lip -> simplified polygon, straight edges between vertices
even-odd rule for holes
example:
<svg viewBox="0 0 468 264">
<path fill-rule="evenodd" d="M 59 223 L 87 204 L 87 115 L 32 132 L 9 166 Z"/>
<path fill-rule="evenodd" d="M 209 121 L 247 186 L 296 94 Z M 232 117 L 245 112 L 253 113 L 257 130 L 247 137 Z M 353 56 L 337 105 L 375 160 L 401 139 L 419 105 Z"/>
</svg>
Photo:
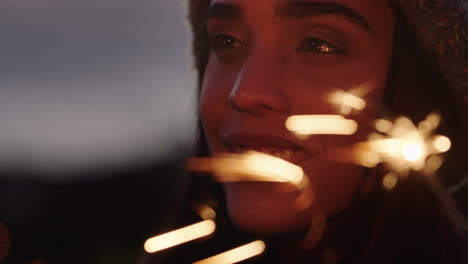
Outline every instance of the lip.
<svg viewBox="0 0 468 264">
<path fill-rule="evenodd" d="M 307 149 L 295 140 L 288 138 L 271 134 L 259 134 L 240 132 L 233 132 L 225 136 L 223 142 L 230 152 L 236 152 L 236 149 L 243 148 L 255 150 L 257 149 L 270 148 L 281 149 L 291 151 L 295 153 L 300 153 L 300 155 L 292 155 L 297 158 L 284 159 L 294 164 L 299 165 L 305 161 L 318 155 L 318 148 L 314 148 L 313 150 Z"/>
</svg>

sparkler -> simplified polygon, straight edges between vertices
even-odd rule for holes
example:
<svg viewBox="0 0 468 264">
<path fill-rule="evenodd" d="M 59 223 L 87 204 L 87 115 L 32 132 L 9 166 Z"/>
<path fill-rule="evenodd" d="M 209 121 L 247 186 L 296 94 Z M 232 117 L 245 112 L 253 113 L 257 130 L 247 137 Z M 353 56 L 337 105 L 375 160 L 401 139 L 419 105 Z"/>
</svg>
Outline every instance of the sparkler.
<svg viewBox="0 0 468 264">
<path fill-rule="evenodd" d="M 440 122 L 440 116 L 431 113 L 426 119 L 421 122 L 416 127 L 407 117 L 400 117 L 393 123 L 387 120 L 377 120 L 375 127 L 381 134 L 375 134 L 371 136 L 369 141 L 356 145 L 361 149 L 366 149 L 379 155 L 380 160 L 387 163 L 391 169 L 401 175 L 405 176 L 409 170 L 421 171 L 429 173 L 433 173 L 441 164 L 441 158 L 435 155 L 448 151 L 451 146 L 450 138 L 440 135 L 434 135 L 433 132 L 437 127 Z"/>
<path fill-rule="evenodd" d="M 393 122 L 384 119 L 380 119 L 375 122 L 375 128 L 379 133 L 374 133 L 370 135 L 368 141 L 358 143 L 350 150 L 340 150 L 344 153 L 353 153 L 353 157 L 352 162 L 361 165 L 369 167 L 374 167 L 379 163 L 385 163 L 392 172 L 384 176 L 382 184 L 387 189 L 393 189 L 397 184 L 399 177 L 407 177 L 409 170 L 419 171 L 427 175 L 433 174 L 442 164 L 442 158 L 438 155 L 447 151 L 451 148 L 451 140 L 445 136 L 433 134 L 433 132 L 438 126 L 440 122 L 440 116 L 436 114 L 432 113 L 417 125 L 417 126 L 406 117 L 399 117 Z M 336 155 L 343 158 L 347 155 Z M 348 156 L 347 161 L 351 161 Z"/>
</svg>

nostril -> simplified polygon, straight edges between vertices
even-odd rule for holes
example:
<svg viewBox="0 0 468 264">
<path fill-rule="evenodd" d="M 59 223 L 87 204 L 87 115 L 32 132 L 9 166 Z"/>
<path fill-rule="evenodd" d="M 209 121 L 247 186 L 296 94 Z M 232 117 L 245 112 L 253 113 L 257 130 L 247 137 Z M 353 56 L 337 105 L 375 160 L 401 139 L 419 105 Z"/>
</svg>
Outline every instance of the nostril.
<svg viewBox="0 0 468 264">
<path fill-rule="evenodd" d="M 288 103 L 286 98 L 280 95 L 273 91 L 256 91 L 247 93 L 238 91 L 230 94 L 229 97 L 229 103 L 232 108 L 240 112 L 252 113 L 256 113 L 264 111 L 281 112 L 287 112 L 289 108 Z"/>
</svg>

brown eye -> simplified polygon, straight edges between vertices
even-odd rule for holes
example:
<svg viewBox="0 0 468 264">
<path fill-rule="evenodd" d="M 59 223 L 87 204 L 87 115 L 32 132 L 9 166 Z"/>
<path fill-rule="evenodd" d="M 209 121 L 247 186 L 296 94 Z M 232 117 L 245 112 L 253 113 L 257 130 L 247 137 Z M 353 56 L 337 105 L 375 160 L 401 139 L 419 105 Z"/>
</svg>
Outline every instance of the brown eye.
<svg viewBox="0 0 468 264">
<path fill-rule="evenodd" d="M 211 41 L 211 49 L 219 51 L 233 49 L 242 49 L 247 47 L 245 44 L 238 40 L 234 37 L 230 35 L 222 33 L 221 33 L 214 36 Z"/>
<path fill-rule="evenodd" d="M 323 54 L 344 54 L 345 50 L 337 48 L 337 47 L 327 42 L 317 38 L 311 37 L 304 39 L 300 45 L 295 51 L 302 52 L 316 53 Z"/>
</svg>

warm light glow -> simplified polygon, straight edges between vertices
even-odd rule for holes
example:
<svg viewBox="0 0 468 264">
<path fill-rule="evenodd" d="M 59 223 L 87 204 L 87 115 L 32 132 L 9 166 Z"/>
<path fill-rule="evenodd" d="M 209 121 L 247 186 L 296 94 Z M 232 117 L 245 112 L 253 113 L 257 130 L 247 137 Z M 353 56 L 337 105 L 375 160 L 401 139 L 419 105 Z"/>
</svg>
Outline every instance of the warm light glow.
<svg viewBox="0 0 468 264">
<path fill-rule="evenodd" d="M 399 117 L 393 123 L 389 121 L 382 119 L 376 121 L 375 126 L 380 133 L 371 133 L 368 137 L 368 141 L 358 143 L 353 145 L 348 155 L 344 154 L 336 155 L 339 161 L 351 161 L 351 163 L 373 168 L 378 163 L 385 162 L 389 168 L 399 176 L 404 177 L 408 175 L 409 170 L 421 171 L 428 176 L 436 171 L 435 167 L 439 167 L 441 160 L 434 158 L 429 159 L 427 158 L 449 150 L 451 145 L 450 139 L 444 136 L 432 134 L 440 122 L 440 116 L 436 114 L 432 113 L 416 127 L 412 121 L 406 117 Z M 432 164 L 427 164 L 432 159 Z M 370 153 L 374 154 L 375 156 L 368 155 Z M 352 157 L 346 159 L 347 156 Z"/>
<path fill-rule="evenodd" d="M 328 161 L 339 163 L 345 163 L 345 164 L 349 163 L 366 167 L 371 168 L 375 167 L 380 161 L 379 154 L 372 151 L 363 147 L 368 142 L 359 144 L 352 148 L 335 148 L 337 149 L 329 148 L 327 151 L 326 156 L 323 157 Z"/>
<path fill-rule="evenodd" d="M 181 244 L 203 237 L 207 236 L 213 233 L 215 229 L 215 225 L 214 221 L 210 220 L 205 220 L 205 221 L 198 223 L 182 228 L 160 235 L 154 237 L 149 239 L 144 243 L 144 247 L 145 251 L 149 253 L 153 253 L 159 251 Z"/>
<path fill-rule="evenodd" d="M 411 144 L 405 144 L 402 149 L 402 153 L 404 157 L 407 161 L 416 161 L 421 158 L 423 152 L 423 148 L 418 144 L 414 143 L 409 143 Z"/>
<path fill-rule="evenodd" d="M 263 241 L 258 240 L 239 247 L 225 252 L 211 257 L 206 259 L 195 262 L 192 264 L 231 264 L 239 262 L 253 257 L 262 254 L 265 250 L 266 246 Z"/>
<path fill-rule="evenodd" d="M 304 175 L 302 168 L 279 158 L 274 157 L 270 155 L 258 152 L 252 151 L 246 152 L 246 168 L 247 170 L 259 175 L 273 176 L 275 178 L 281 178 L 294 184 L 299 184 L 303 181 Z"/>
<path fill-rule="evenodd" d="M 351 107 L 355 109 L 360 110 L 364 109 L 366 105 L 366 102 L 362 99 L 356 96 L 349 93 L 346 93 L 342 95 L 342 98 L 343 104 Z"/>
<path fill-rule="evenodd" d="M 401 140 L 392 138 L 388 138 L 384 139 L 378 139 L 369 141 L 367 145 L 370 149 L 376 153 L 379 153 L 391 156 L 395 156 L 399 155 Z"/>
<path fill-rule="evenodd" d="M 431 113 L 426 117 L 426 121 L 428 121 L 431 125 L 431 130 L 433 130 L 439 126 L 441 117 L 440 116 L 439 114 L 435 113 Z"/>
<path fill-rule="evenodd" d="M 353 94 L 354 90 L 348 92 L 341 90 L 339 90 L 333 93 L 332 93 L 330 97 L 330 101 L 331 103 L 339 105 L 341 108 L 341 113 L 345 115 L 349 114 L 350 113 L 352 109 L 361 110 L 363 110 L 366 106 L 366 102 L 356 94 Z"/>
<path fill-rule="evenodd" d="M 434 140 L 434 146 L 437 151 L 441 152 L 445 152 L 449 150 L 451 146 L 451 142 L 450 139 L 444 136 L 436 136 Z"/>
<path fill-rule="evenodd" d="M 220 182 L 258 181 L 291 183 L 299 189 L 303 188 L 308 184 L 308 180 L 305 176 L 301 167 L 276 157 L 264 153 L 251 151 L 241 154 L 230 154 L 220 155 L 214 158 L 193 158 L 189 160 L 187 167 L 188 171 L 199 172 L 207 172 L 212 173 L 216 180 Z"/>
<path fill-rule="evenodd" d="M 382 183 L 384 187 L 385 188 L 389 190 L 394 189 L 398 181 L 398 177 L 394 174 L 393 173 L 389 173 L 383 178 L 383 182 Z"/>
<path fill-rule="evenodd" d="M 430 133 L 433 129 L 431 122 L 427 121 L 428 120 L 424 120 L 422 121 L 418 124 L 418 128 L 420 132 L 425 134 Z"/>
<path fill-rule="evenodd" d="M 376 121 L 375 126 L 376 130 L 382 133 L 388 133 L 392 128 L 393 124 L 389 121 L 382 119 L 380 119 Z"/>
<path fill-rule="evenodd" d="M 431 171 L 435 171 L 441 167 L 443 161 L 442 160 L 439 156 L 431 156 L 427 161 L 426 167 Z"/>
<path fill-rule="evenodd" d="M 346 119 L 342 116 L 338 115 L 295 115 L 297 116 L 292 116 L 287 119 L 285 125 L 288 130 L 300 135 L 324 134 L 341 135 L 350 135 L 354 134 L 357 130 L 358 126 L 354 120 Z"/>
<path fill-rule="evenodd" d="M 202 219 L 207 220 L 214 220 L 216 217 L 216 213 L 210 206 L 206 205 L 202 205 L 197 209 L 198 213 Z"/>
<path fill-rule="evenodd" d="M 363 153 L 362 157 L 362 161 L 361 165 L 367 167 L 372 168 L 376 166 L 380 161 L 380 159 L 378 155 L 374 153 L 370 152 L 366 152 L 368 153 Z"/>
</svg>

